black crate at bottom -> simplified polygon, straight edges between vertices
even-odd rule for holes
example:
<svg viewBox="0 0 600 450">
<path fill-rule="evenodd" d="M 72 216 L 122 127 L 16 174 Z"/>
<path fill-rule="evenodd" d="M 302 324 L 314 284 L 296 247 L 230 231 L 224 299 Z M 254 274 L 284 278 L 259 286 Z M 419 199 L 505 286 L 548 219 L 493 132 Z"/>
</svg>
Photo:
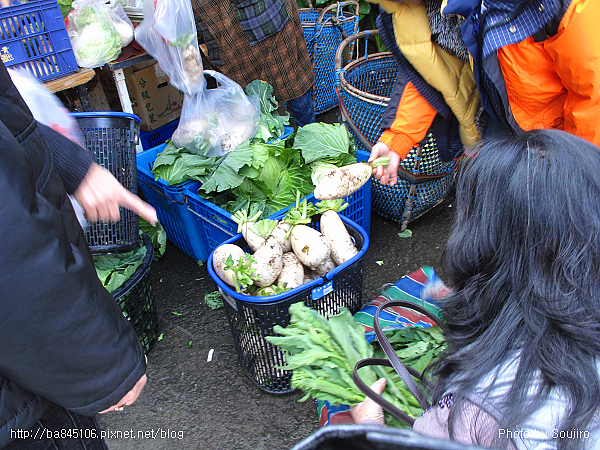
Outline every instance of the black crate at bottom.
<svg viewBox="0 0 600 450">
<path fill-rule="evenodd" d="M 146 354 L 150 351 L 153 345 L 157 340 L 159 327 L 157 315 L 154 304 L 154 298 L 149 276 L 149 271 L 153 258 L 153 253 L 154 249 L 150 237 L 144 233 L 143 236 L 143 242 L 147 251 L 142 263 L 128 280 L 121 286 L 112 293 L 113 296 L 120 306 L 125 316 L 131 324 L 135 331 Z"/>
<path fill-rule="evenodd" d="M 278 367 L 285 365 L 285 354 L 278 347 L 266 341 L 265 337 L 275 335 L 273 328 L 276 324 L 286 328 L 290 321 L 289 306 L 294 303 L 301 302 L 326 316 L 337 314 L 343 306 L 353 314 L 359 310 L 363 301 L 363 256 L 368 246 L 368 237 L 362 228 L 346 218 L 342 218 L 359 251 L 357 256 L 335 270 L 331 279 L 324 277 L 315 282 L 308 283 L 305 289 L 297 288 L 287 297 L 274 301 L 261 303 L 253 301 L 244 301 L 241 293 L 235 297 L 227 293 L 219 286 L 224 302 L 225 309 L 241 365 L 249 378 L 263 391 L 274 394 L 285 394 L 293 391 L 291 384 L 292 371 L 283 370 Z M 245 241 L 240 237 L 226 242 L 235 243 L 244 247 Z M 212 266 L 212 253 L 207 265 Z"/>
</svg>

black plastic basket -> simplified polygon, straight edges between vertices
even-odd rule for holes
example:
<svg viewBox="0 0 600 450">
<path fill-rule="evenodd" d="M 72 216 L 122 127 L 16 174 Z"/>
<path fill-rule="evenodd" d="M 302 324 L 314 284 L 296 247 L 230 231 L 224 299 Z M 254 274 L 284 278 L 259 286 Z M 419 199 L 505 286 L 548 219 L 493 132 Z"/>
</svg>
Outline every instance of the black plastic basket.
<svg viewBox="0 0 600 450">
<path fill-rule="evenodd" d="M 111 294 L 117 301 L 125 316 L 129 321 L 133 327 L 145 352 L 148 353 L 158 337 L 158 319 L 154 304 L 154 298 L 149 276 L 149 271 L 153 258 L 154 247 L 150 238 L 145 232 L 143 235 L 143 242 L 147 251 L 142 263 L 128 280 Z"/>
<path fill-rule="evenodd" d="M 73 113 L 87 149 L 94 154 L 96 163 L 109 170 L 122 185 L 131 192 L 137 195 L 137 180 L 136 147 L 139 137 L 140 118 L 132 114 L 117 112 L 92 112 L 90 113 Z M 124 208 L 120 208 L 120 218 L 119 222 L 100 221 L 88 224 L 86 231 L 86 238 L 92 253 L 112 253 L 129 251 L 139 246 L 139 220 L 136 214 Z"/>
<path fill-rule="evenodd" d="M 352 258 L 324 276 L 282 294 L 268 297 L 252 297 L 237 293 L 218 278 L 213 269 L 213 253 L 209 257 L 207 264 L 209 273 L 218 286 L 224 299 L 225 309 L 240 362 L 248 377 L 263 391 L 274 394 L 283 394 L 292 392 L 291 381 L 292 372 L 276 368 L 285 364 L 284 352 L 274 345 L 266 341 L 265 337 L 275 335 L 273 328 L 276 324 L 285 327 L 290 323 L 289 308 L 291 304 L 301 302 L 326 316 L 338 313 L 341 306 L 348 308 L 353 314 L 359 310 L 363 302 L 363 257 L 368 247 L 369 239 L 363 228 L 345 217 L 341 217 L 360 252 Z M 249 251 L 243 238 L 239 235 L 224 243 L 236 244 Z M 318 216 L 314 216 L 312 226 L 316 228 Z"/>
</svg>

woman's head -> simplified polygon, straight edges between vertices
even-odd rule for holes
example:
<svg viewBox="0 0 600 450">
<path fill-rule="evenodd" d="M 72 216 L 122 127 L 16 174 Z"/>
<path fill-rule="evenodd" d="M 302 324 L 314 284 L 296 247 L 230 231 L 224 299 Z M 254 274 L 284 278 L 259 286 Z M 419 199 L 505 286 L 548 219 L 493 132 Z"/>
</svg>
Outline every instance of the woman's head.
<svg viewBox="0 0 600 450">
<path fill-rule="evenodd" d="M 506 140 L 486 142 L 474 158 L 467 163 L 457 184 L 456 217 L 444 256 L 444 268 L 455 294 L 444 305 L 447 338 L 455 353 L 441 369 L 442 374 L 449 376 L 456 371 L 467 371 L 471 378 L 463 387 L 467 389 L 514 350 L 522 350 L 521 371 L 530 376 L 539 369 L 547 387 L 558 385 L 564 386 L 574 402 L 585 401 L 589 393 L 580 383 L 591 382 L 591 388 L 600 393 L 594 358 L 600 354 L 600 191 L 600 148 L 560 130 L 534 130 Z M 524 382 L 513 389 L 512 397 L 522 412 L 526 393 Z M 589 410 L 584 413 L 575 409 L 567 425 L 577 423 Z M 509 410 L 507 417 L 517 420 L 522 414 Z M 471 369 L 479 362 L 481 369 Z"/>
</svg>

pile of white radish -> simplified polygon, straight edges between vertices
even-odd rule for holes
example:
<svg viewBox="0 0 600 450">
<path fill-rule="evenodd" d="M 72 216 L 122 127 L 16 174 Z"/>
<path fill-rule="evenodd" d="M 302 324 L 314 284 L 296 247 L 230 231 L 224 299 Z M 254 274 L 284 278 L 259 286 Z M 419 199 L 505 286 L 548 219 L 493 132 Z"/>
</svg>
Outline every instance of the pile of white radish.
<svg viewBox="0 0 600 450">
<path fill-rule="evenodd" d="M 249 218 L 243 213 L 239 211 L 232 216 L 252 253 L 247 253 L 236 244 L 222 244 L 213 252 L 213 268 L 218 277 L 239 293 L 256 296 L 275 295 L 297 287 L 324 275 L 339 265 L 343 264 L 359 252 L 338 213 L 348 205 L 341 200 L 320 202 L 315 206 L 304 199 L 289 210 L 281 221 L 266 219 L 254 223 L 257 216 Z M 319 231 L 307 225 L 312 222 L 311 216 L 320 213 Z"/>
</svg>

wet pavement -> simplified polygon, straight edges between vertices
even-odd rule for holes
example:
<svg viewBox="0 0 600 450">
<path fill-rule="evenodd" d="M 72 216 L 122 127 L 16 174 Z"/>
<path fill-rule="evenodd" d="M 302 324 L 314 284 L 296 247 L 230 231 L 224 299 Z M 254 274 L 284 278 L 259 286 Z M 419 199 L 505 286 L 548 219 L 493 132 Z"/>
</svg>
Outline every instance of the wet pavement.
<svg viewBox="0 0 600 450">
<path fill-rule="evenodd" d="M 218 290 L 204 265 L 200 265 L 169 242 L 166 253 L 150 267 L 150 275 L 162 338 L 154 346 L 148 355 L 148 382 L 137 402 L 120 412 L 112 412 L 101 416 L 100 422 L 110 450 L 156 449 L 251 450 L 274 450 L 289 449 L 319 428 L 315 401 L 298 402 L 302 395 L 298 392 L 287 394 L 271 394 L 263 392 L 247 376 L 240 365 L 224 309 L 211 310 L 204 302 L 204 295 Z M 395 282 L 404 275 L 424 265 L 433 266 L 440 277 L 445 279 L 439 263 L 452 218 L 453 208 L 452 198 L 448 199 L 409 225 L 413 237 L 403 238 L 398 236 L 399 224 L 385 219 L 373 212 L 371 220 L 370 245 L 364 257 L 363 275 L 363 301 L 367 302 L 380 294 L 382 285 Z M 213 360 L 208 361 L 210 352 Z"/>
</svg>

